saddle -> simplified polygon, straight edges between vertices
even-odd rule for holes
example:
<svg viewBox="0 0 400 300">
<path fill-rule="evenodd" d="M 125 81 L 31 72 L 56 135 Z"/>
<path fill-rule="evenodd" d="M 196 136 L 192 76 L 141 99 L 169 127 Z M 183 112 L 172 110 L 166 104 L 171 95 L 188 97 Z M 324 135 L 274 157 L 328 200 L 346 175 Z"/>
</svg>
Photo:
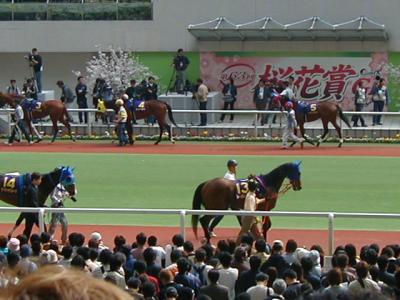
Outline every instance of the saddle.
<svg viewBox="0 0 400 300">
<path fill-rule="evenodd" d="M 311 104 L 306 102 L 300 101 L 298 101 L 297 104 L 296 111 L 300 112 L 306 115 L 309 114 L 311 114 L 317 112 L 317 104 Z"/>
<path fill-rule="evenodd" d="M 132 112 L 144 111 L 146 110 L 145 105 L 145 101 L 141 99 L 130 99 L 128 102 L 128 106 L 129 110 L 134 111 Z"/>
<path fill-rule="evenodd" d="M 32 112 L 36 110 L 40 110 L 41 106 L 41 102 L 37 100 L 29 98 L 27 98 L 21 102 L 21 107 L 27 111 Z"/>
</svg>

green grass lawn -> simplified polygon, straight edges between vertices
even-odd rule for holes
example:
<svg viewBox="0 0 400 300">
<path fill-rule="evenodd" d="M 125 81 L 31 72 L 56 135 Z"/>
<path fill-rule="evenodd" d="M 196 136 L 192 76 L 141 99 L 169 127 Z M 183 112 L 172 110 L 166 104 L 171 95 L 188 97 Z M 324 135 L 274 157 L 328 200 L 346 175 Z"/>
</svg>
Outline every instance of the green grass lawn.
<svg viewBox="0 0 400 300">
<path fill-rule="evenodd" d="M 76 167 L 78 190 L 78 203 L 67 202 L 67 207 L 136 208 L 190 208 L 195 188 L 201 181 L 224 175 L 227 156 L 181 155 L 89 154 L 47 153 L 40 154 L 32 153 L 0 153 L 0 172 L 17 171 L 23 172 L 34 171 L 47 172 L 60 165 L 70 165 Z M 270 156 L 238 156 L 239 166 L 239 177 L 245 177 L 251 173 L 267 173 L 278 165 L 298 158 L 303 161 L 302 172 L 303 190 L 299 192 L 291 191 L 279 199 L 276 210 L 287 211 L 377 212 L 396 213 L 400 212 L 399 196 L 400 192 L 400 160 L 396 158 L 364 157 L 292 157 Z M 177 216 L 117 215 L 70 214 L 70 223 L 100 224 L 178 225 L 179 221 Z M 400 228 L 400 220 L 348 219 L 337 219 L 335 228 L 383 230 L 396 230 Z M 327 228 L 327 220 L 322 218 L 299 218 L 273 217 L 274 228 Z M 0 222 L 15 222 L 16 214 L 1 213 Z M 222 224 L 226 226 L 236 226 L 236 220 L 232 217 L 226 217 Z"/>
</svg>

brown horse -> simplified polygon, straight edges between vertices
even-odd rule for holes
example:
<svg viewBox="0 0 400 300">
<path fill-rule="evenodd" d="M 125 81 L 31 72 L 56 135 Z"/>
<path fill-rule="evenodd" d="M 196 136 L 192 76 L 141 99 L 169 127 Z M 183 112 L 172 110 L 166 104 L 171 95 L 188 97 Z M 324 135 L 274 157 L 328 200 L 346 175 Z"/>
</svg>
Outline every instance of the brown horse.
<svg viewBox="0 0 400 300">
<path fill-rule="evenodd" d="M 216 178 L 202 183 L 197 187 L 193 198 L 192 209 L 196 210 L 200 210 L 202 205 L 206 210 L 226 210 L 230 209 L 235 210 L 243 209 L 243 199 L 247 191 L 247 180 L 241 180 L 233 181 L 222 178 Z M 276 168 L 267 174 L 256 176 L 260 188 L 258 197 L 265 197 L 266 201 L 259 209 L 269 211 L 275 207 L 284 179 L 287 178 L 290 180 L 290 185 L 294 191 L 299 191 L 302 187 L 301 183 L 300 162 L 293 162 L 284 164 Z M 198 215 L 192 215 L 192 228 L 197 238 L 197 226 L 199 219 L 203 229 L 206 239 L 210 241 L 209 222 L 217 216 L 204 215 L 200 219 Z M 266 240 L 267 232 L 271 226 L 271 221 L 269 217 L 265 217 L 263 221 L 263 234 Z"/>
<path fill-rule="evenodd" d="M 330 122 L 336 130 L 339 138 L 339 143 L 338 147 L 341 147 L 344 141 L 342 137 L 341 127 L 337 123 L 337 116 L 350 128 L 352 128 L 346 116 L 344 115 L 342 110 L 338 103 L 333 101 L 323 101 L 313 104 L 309 104 L 297 101 L 293 101 L 296 114 L 296 118 L 302 137 L 309 143 L 313 144 L 309 137 L 305 134 L 304 123 L 311 122 L 321 119 L 323 126 L 324 130 L 323 134 L 319 138 L 317 142 L 318 147 L 322 141 L 323 142 L 329 132 L 328 126 Z M 288 100 L 285 96 L 279 96 L 275 97 L 274 101 L 278 101 L 282 108 Z M 293 146 L 294 144 L 290 145 Z"/>
<path fill-rule="evenodd" d="M 24 109 L 24 118 L 29 129 L 32 135 L 33 129 L 31 123 L 32 119 L 40 119 L 49 116 L 52 122 L 53 128 L 53 136 L 51 142 L 53 143 L 57 136 L 59 128 L 58 127 L 58 122 L 62 123 L 67 129 L 70 136 L 73 141 L 76 139 L 72 136 L 71 127 L 68 120 L 67 109 L 63 102 L 60 100 L 48 100 L 41 103 L 40 108 L 34 110 L 30 112 Z M 6 103 L 15 108 L 16 103 L 23 101 L 24 97 L 19 95 L 11 94 L 6 94 L 0 93 L 0 107 L 3 107 Z M 40 141 L 41 139 L 37 140 Z"/>
<path fill-rule="evenodd" d="M 126 127 L 128 134 L 130 144 L 133 145 L 134 144 L 133 131 L 133 126 L 132 124 L 133 120 L 145 119 L 153 115 L 157 121 L 159 125 L 160 130 L 159 137 L 155 143 L 156 146 L 161 140 L 164 130 L 167 130 L 171 142 L 174 143 L 171 127 L 166 120 L 166 116 L 168 113 L 169 120 L 177 127 L 178 127 L 174 120 L 171 106 L 167 103 L 159 100 L 149 100 L 145 101 L 137 108 L 132 108 L 132 102 L 124 100 L 124 106 L 127 112 L 127 118 Z M 105 108 L 110 109 L 117 110 L 115 105 L 115 101 L 104 101 Z"/>
</svg>

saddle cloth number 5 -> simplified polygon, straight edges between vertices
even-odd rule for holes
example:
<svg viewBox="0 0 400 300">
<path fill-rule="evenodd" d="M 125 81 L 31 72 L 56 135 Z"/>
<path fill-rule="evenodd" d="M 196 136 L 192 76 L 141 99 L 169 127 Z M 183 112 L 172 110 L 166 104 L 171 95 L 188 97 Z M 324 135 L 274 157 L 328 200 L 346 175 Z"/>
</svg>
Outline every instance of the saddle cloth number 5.
<svg viewBox="0 0 400 300">
<path fill-rule="evenodd" d="M 316 112 L 317 110 L 317 104 L 311 104 L 310 107 L 310 111 L 312 112 Z"/>
</svg>

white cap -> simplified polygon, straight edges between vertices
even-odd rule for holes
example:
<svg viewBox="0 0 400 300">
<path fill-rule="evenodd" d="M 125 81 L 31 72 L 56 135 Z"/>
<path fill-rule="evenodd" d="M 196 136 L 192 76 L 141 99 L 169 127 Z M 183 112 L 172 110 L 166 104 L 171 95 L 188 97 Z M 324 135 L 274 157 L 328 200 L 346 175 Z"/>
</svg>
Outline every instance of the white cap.
<svg viewBox="0 0 400 300">
<path fill-rule="evenodd" d="M 16 238 L 12 238 L 8 241 L 7 246 L 11 251 L 16 252 L 20 250 L 20 240 Z"/>
<path fill-rule="evenodd" d="M 90 237 L 91 240 L 95 240 L 96 242 L 100 242 L 102 239 L 102 237 L 100 233 L 98 232 L 93 232 Z"/>
</svg>

